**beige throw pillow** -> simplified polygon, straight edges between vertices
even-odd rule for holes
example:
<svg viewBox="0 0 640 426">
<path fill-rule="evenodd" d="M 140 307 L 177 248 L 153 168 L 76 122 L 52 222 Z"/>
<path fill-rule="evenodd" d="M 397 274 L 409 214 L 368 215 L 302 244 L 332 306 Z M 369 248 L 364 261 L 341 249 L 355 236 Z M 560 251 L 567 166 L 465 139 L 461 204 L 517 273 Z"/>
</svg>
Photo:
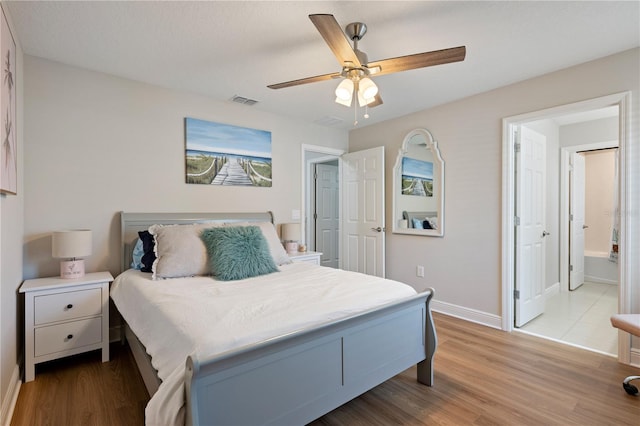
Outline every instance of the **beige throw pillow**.
<svg viewBox="0 0 640 426">
<path fill-rule="evenodd" d="M 204 229 L 225 225 L 221 223 L 204 223 L 200 224 L 178 225 L 152 225 L 148 231 L 154 236 L 156 259 L 152 267 L 153 279 L 186 277 L 190 276 L 207 275 L 211 273 L 208 260 L 206 248 L 200 236 Z"/>
</svg>

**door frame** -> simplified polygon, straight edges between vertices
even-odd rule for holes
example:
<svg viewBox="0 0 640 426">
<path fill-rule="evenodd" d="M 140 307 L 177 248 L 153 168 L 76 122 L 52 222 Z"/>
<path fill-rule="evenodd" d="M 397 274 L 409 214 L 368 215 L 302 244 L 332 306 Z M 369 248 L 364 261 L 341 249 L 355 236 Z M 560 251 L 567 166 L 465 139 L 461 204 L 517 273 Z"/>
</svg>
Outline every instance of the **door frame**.
<svg viewBox="0 0 640 426">
<path fill-rule="evenodd" d="M 302 166 L 301 175 L 301 221 L 305 225 L 301 227 L 301 241 L 307 243 L 306 228 L 312 226 L 311 218 L 306 213 L 310 211 L 311 199 L 313 192 L 311 188 L 313 168 L 312 165 L 329 161 L 338 160 L 338 177 L 339 181 L 338 194 L 338 204 L 340 217 L 342 214 L 341 195 L 342 187 L 342 155 L 346 153 L 346 150 L 306 144 L 301 144 L 301 162 Z M 342 253 L 341 229 L 339 235 L 338 247 L 339 253 Z M 342 260 L 340 255 L 339 260 L 339 268 L 342 268 Z"/>
<path fill-rule="evenodd" d="M 571 155 L 578 152 L 611 148 L 619 148 L 619 142 L 617 141 L 609 141 L 562 147 L 560 149 L 560 190 L 559 194 L 560 200 L 560 217 L 559 221 L 560 243 L 560 292 L 565 292 L 569 291 L 569 270 L 570 266 L 569 257 L 570 252 L 569 229 L 570 205 L 569 201 L 570 189 L 569 173 L 570 171 L 570 159 Z M 620 150 L 617 154 L 620 155 Z"/>
<path fill-rule="evenodd" d="M 634 191 L 638 191 L 638 183 L 632 182 L 631 175 L 639 172 L 640 165 L 634 163 L 630 157 L 626 155 L 627 146 L 631 143 L 631 92 L 627 91 L 602 97 L 504 118 L 502 122 L 502 154 L 502 268 L 502 329 L 506 331 L 514 331 L 514 303 L 513 299 L 514 285 L 515 239 L 514 222 L 515 180 L 514 176 L 515 166 L 514 130 L 516 126 L 531 121 L 545 119 L 560 115 L 614 106 L 619 107 L 619 142 L 620 210 L 620 231 L 621 241 L 619 257 L 620 284 L 619 293 L 619 313 L 631 313 L 631 286 L 635 277 L 631 262 L 626 259 L 635 259 L 639 254 L 637 248 L 630 244 L 632 232 L 637 223 L 631 220 L 628 206 Z M 618 347 L 618 361 L 629 364 L 631 358 L 631 340 L 619 332 Z"/>
</svg>

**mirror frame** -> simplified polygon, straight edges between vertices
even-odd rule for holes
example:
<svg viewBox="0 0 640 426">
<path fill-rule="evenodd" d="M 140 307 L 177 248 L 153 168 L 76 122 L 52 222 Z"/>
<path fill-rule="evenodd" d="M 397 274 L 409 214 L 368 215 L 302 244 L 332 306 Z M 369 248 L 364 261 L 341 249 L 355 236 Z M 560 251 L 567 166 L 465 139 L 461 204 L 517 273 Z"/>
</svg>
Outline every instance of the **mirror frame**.
<svg viewBox="0 0 640 426">
<path fill-rule="evenodd" d="M 396 234 L 402 234 L 426 236 L 444 237 L 444 189 L 445 185 L 444 176 L 444 161 L 439 150 L 437 142 L 427 129 L 419 128 L 411 131 L 407 134 L 398 153 L 394 167 L 393 172 L 392 192 L 393 196 L 392 205 L 392 232 Z M 407 152 L 409 147 L 409 141 L 417 135 L 425 137 L 426 143 L 426 149 L 430 150 L 433 156 L 434 162 L 434 174 L 433 178 L 434 182 L 440 182 L 438 189 L 440 195 L 437 204 L 437 210 L 439 221 L 439 229 L 429 229 L 429 230 L 409 228 L 401 228 L 398 221 L 403 218 L 398 216 L 397 208 L 398 206 L 398 189 L 401 184 L 401 169 L 402 159 Z M 434 193 L 436 187 L 434 183 Z"/>
</svg>

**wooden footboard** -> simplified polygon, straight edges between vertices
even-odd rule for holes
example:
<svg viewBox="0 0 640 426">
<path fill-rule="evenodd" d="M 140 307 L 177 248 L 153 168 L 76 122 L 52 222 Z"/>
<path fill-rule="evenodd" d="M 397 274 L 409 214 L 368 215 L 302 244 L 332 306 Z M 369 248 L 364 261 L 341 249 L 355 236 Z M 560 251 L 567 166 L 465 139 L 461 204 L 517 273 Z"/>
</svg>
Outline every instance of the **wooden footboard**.
<svg viewBox="0 0 640 426">
<path fill-rule="evenodd" d="M 392 304 L 318 327 L 289 334 L 238 350 L 206 359 L 188 358 L 185 385 L 187 401 L 187 425 L 305 424 L 334 409 L 412 366 L 418 363 L 418 381 L 429 386 L 433 385 L 433 357 L 438 343 L 429 305 L 434 292 L 430 290 L 404 301 Z"/>
</svg>

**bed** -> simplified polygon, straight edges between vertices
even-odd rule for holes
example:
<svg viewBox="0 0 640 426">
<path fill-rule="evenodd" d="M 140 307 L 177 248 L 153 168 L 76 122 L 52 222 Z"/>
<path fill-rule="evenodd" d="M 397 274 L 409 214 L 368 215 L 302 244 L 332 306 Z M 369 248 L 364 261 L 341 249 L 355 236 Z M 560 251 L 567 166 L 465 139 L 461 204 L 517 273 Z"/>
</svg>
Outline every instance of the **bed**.
<svg viewBox="0 0 640 426">
<path fill-rule="evenodd" d="M 438 213 L 434 211 L 421 211 L 413 212 L 403 211 L 402 213 L 403 219 L 407 220 L 407 224 L 408 228 L 423 229 L 437 229 L 438 227 L 437 219 Z"/>
<path fill-rule="evenodd" d="M 162 303 L 152 302 L 147 305 L 133 293 L 122 293 L 123 289 L 141 288 L 140 294 L 153 287 L 166 288 L 177 316 L 184 311 L 186 318 L 199 311 L 212 311 L 209 307 L 196 307 L 194 299 L 215 303 L 220 298 L 219 307 L 230 306 L 223 297 L 206 298 L 196 293 L 184 302 L 177 300 L 177 283 L 220 295 L 232 287 L 206 276 L 184 277 L 185 281 L 151 280 L 150 274 L 128 269 L 137 234 L 155 224 L 168 226 L 175 225 L 229 226 L 274 222 L 271 213 L 207 213 L 203 214 L 135 213 L 121 212 L 122 270 L 112 289 L 112 297 L 125 322 L 125 334 L 152 399 L 146 410 L 148 424 L 160 421 L 154 410 L 170 400 L 182 409 L 175 417 L 175 423 L 219 425 L 244 424 L 305 424 L 334 409 L 417 363 L 417 381 L 429 386 L 433 385 L 433 359 L 437 341 L 429 304 L 434 294 L 431 289 L 419 294 L 408 292 L 401 283 L 393 284 L 394 296 L 386 294 L 393 281 L 309 264 L 297 263 L 279 265 L 277 273 L 234 282 L 231 297 L 250 301 L 243 312 L 262 305 L 253 292 L 257 283 L 275 294 L 287 290 L 288 303 L 305 308 L 284 315 L 279 308 L 264 313 L 266 321 L 251 324 L 249 336 L 245 337 L 226 324 L 226 313 L 210 323 L 220 323 L 234 341 L 233 345 L 223 338 L 224 332 L 212 330 L 211 342 L 182 343 L 185 333 L 183 324 L 170 345 L 160 341 L 171 326 L 161 325 L 163 332 L 144 336 L 147 323 L 161 324 L 167 314 L 163 311 L 150 321 L 153 310 Z M 321 294 L 335 292 L 320 290 L 316 280 L 342 287 L 348 281 L 350 296 L 331 302 L 338 312 L 327 313 L 316 310 Z M 187 351 L 174 370 L 162 373 L 165 354 L 181 348 Z M 372 296 L 363 297 L 354 291 L 363 285 Z M 276 319 L 286 316 L 293 324 L 282 324 Z M 308 297 L 308 304 L 296 301 L 298 297 Z M 193 328 L 201 331 L 205 327 L 199 321 Z M 140 282 L 138 287 L 124 282 Z M 183 302 L 189 309 L 179 308 Z"/>
</svg>

